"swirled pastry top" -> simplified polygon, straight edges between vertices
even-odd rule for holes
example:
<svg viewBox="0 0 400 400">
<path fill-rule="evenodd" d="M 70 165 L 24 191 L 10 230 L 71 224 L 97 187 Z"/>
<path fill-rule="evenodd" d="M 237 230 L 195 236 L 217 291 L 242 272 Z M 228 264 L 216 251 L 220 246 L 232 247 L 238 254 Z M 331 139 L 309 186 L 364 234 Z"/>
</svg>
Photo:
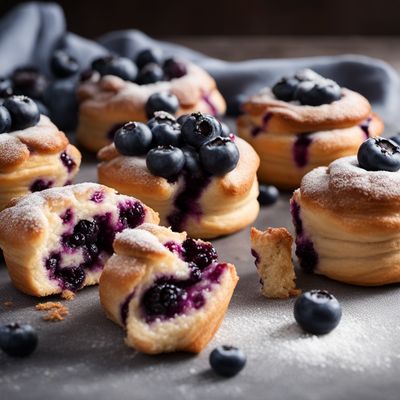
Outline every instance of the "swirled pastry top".
<svg viewBox="0 0 400 400">
<path fill-rule="evenodd" d="M 63 132 L 59 131 L 57 127 L 52 123 L 48 117 L 41 115 L 40 119 L 37 125 L 22 130 L 6 133 L 0 135 L 0 173 L 9 172 L 14 170 L 21 166 L 33 153 L 45 154 L 55 154 L 65 149 L 69 142 L 67 138 Z"/>
</svg>

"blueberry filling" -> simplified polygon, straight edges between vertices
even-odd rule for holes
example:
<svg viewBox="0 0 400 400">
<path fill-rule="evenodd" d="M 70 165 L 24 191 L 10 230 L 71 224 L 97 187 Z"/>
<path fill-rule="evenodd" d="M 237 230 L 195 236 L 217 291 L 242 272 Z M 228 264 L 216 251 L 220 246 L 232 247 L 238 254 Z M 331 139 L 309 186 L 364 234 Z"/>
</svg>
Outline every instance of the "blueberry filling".
<svg viewBox="0 0 400 400">
<path fill-rule="evenodd" d="M 260 257 L 258 253 L 253 249 L 251 249 L 251 254 L 255 259 L 255 261 L 254 262 L 256 267 L 258 268 L 258 265 L 260 261 Z"/>
<path fill-rule="evenodd" d="M 312 142 L 312 140 L 309 135 L 310 134 L 302 134 L 297 136 L 296 140 L 293 146 L 293 158 L 296 164 L 299 168 L 305 167 L 308 163 L 308 159 L 309 155 L 308 150 L 309 147 Z"/>
<path fill-rule="evenodd" d="M 313 272 L 316 268 L 318 264 L 319 257 L 310 238 L 306 235 L 303 228 L 303 224 L 300 215 L 300 207 L 296 201 L 292 201 L 290 210 L 292 215 L 292 220 L 295 227 L 296 235 L 296 248 L 295 253 L 299 260 L 300 265 L 304 271 L 309 272 Z"/>
<path fill-rule="evenodd" d="M 260 126 L 255 126 L 252 130 L 251 132 L 252 136 L 256 136 L 259 134 L 267 127 L 268 123 L 272 116 L 272 113 L 266 112 L 268 113 L 264 114 L 262 121 L 262 125 Z"/>
<path fill-rule="evenodd" d="M 135 290 L 133 290 L 126 298 L 122 304 L 121 305 L 120 310 L 120 314 L 121 320 L 124 326 L 126 325 L 129 308 L 129 304 L 135 294 Z"/>
<path fill-rule="evenodd" d="M 359 125 L 364 134 L 365 134 L 367 140 L 370 136 L 369 128 L 372 120 L 372 118 L 370 117 L 365 120 Z"/>
<path fill-rule="evenodd" d="M 95 191 L 90 199 L 90 200 L 96 203 L 101 203 L 104 199 L 104 192 L 102 191 Z"/>
<path fill-rule="evenodd" d="M 31 193 L 32 192 L 36 192 L 44 190 L 49 188 L 52 187 L 53 183 L 53 181 L 49 180 L 49 181 L 41 179 L 38 179 L 34 181 L 30 188 Z"/>
<path fill-rule="evenodd" d="M 60 158 L 64 166 L 67 168 L 68 172 L 70 172 L 75 168 L 76 164 L 74 160 L 65 152 L 62 152 L 60 156 Z"/>
<path fill-rule="evenodd" d="M 203 95 L 203 99 L 204 101 L 208 106 L 210 110 L 211 115 L 216 116 L 218 115 L 218 110 L 213 102 L 211 101 L 210 96 L 211 95 Z"/>
<path fill-rule="evenodd" d="M 182 246 L 178 243 L 173 241 L 169 241 L 165 243 L 164 242 L 164 246 L 170 251 L 176 254 L 180 257 L 182 258 L 183 256 L 184 250 Z"/>
<path fill-rule="evenodd" d="M 145 216 L 145 212 L 143 206 L 138 202 L 128 200 L 118 205 L 119 215 L 116 223 L 111 212 L 101 215 L 95 215 L 92 220 L 86 219 L 81 219 L 72 227 L 68 227 L 66 232 L 61 237 L 62 251 L 54 251 L 45 261 L 46 268 L 49 272 L 50 279 L 56 280 L 61 288 L 75 291 L 81 288 L 85 280 L 87 270 L 92 270 L 103 267 L 104 255 L 109 256 L 112 252 L 112 246 L 116 233 L 128 228 L 134 228 L 143 223 Z M 81 257 L 80 262 L 75 265 L 64 265 L 63 254 L 73 254 L 77 257 Z M 73 213 L 71 209 L 67 209 L 60 217 L 64 225 L 73 221 Z"/>
<path fill-rule="evenodd" d="M 184 182 L 183 188 L 177 195 L 174 201 L 175 210 L 166 218 L 173 230 L 180 231 L 184 230 L 185 225 L 189 217 L 200 219 L 202 213 L 202 209 L 199 203 L 200 198 L 202 193 L 211 181 L 210 177 L 200 173 L 197 175 L 188 174 L 184 172 L 183 174 Z"/>
</svg>

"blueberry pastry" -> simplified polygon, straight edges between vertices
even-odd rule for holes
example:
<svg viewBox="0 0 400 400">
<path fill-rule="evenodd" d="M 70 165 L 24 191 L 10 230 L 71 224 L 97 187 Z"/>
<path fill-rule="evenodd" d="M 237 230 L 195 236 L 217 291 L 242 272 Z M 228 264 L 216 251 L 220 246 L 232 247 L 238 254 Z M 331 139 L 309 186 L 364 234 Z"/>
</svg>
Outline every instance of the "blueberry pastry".
<svg viewBox="0 0 400 400">
<path fill-rule="evenodd" d="M 162 61 L 160 56 L 151 50 L 145 50 L 137 56 L 136 63 L 129 59 L 121 57 L 109 56 L 94 60 L 92 64 L 92 70 L 84 73 L 83 78 L 78 90 L 78 97 L 80 101 L 79 122 L 77 133 L 78 140 L 86 148 L 91 151 L 97 151 L 111 142 L 117 129 L 129 121 L 138 121 L 145 122 L 152 117 L 155 111 L 164 111 L 178 115 L 198 111 L 214 115 L 224 114 L 226 107 L 225 102 L 218 90 L 214 79 L 205 71 L 196 65 L 173 58 Z"/>
<path fill-rule="evenodd" d="M 44 115 L 40 115 L 37 106 L 30 98 L 23 96 L 10 96 L 4 100 L 0 108 L 0 211 L 12 198 L 38 191 L 55 186 L 62 186 L 71 182 L 78 171 L 81 160 L 81 154 L 74 146 L 70 144 L 63 132 L 59 131 L 55 125 Z"/>
<path fill-rule="evenodd" d="M 268 298 L 287 298 L 291 296 L 296 296 L 300 294 L 300 290 L 296 288 L 295 279 L 295 271 L 292 259 L 292 249 L 293 239 L 289 232 L 284 228 L 269 228 L 263 232 L 252 227 L 250 236 L 251 242 L 251 252 L 255 259 L 255 263 L 260 279 L 262 294 Z"/>
<path fill-rule="evenodd" d="M 27 195 L 11 202 L 8 208 L 0 212 L 0 246 L 3 251 L 9 274 L 14 285 L 24 293 L 37 296 L 45 296 L 70 291 L 75 292 L 85 286 L 96 284 L 106 261 L 112 253 L 112 244 L 116 233 L 128 228 L 134 228 L 145 222 L 158 223 L 158 217 L 155 212 L 136 199 L 117 194 L 114 190 L 98 184 L 85 183 L 58 188 L 53 188 Z"/>
<path fill-rule="evenodd" d="M 186 231 L 192 237 L 211 238 L 232 233 L 253 222 L 258 214 L 259 206 L 257 201 L 258 185 L 256 174 L 259 163 L 258 156 L 249 144 L 232 134 L 226 135 L 217 119 L 209 115 L 195 113 L 181 117 L 177 120 L 171 115 L 164 112 L 157 112 L 147 125 L 131 121 L 116 132 L 114 143 L 102 149 L 97 155 L 101 161 L 98 167 L 98 176 L 99 182 L 116 189 L 121 193 L 137 197 L 159 213 L 162 225 L 171 226 L 174 231 Z"/>
<path fill-rule="evenodd" d="M 243 107 L 244 113 L 238 120 L 238 134 L 252 145 L 261 158 L 258 174 L 260 181 L 272 184 L 284 189 L 293 189 L 299 186 L 302 177 L 315 167 L 326 165 L 338 158 L 355 154 L 361 143 L 369 137 L 379 136 L 383 130 L 383 123 L 376 114 L 372 113 L 370 104 L 362 95 L 340 86 L 332 80 L 326 79 L 310 70 L 302 70 L 292 77 L 284 77 L 271 88 L 266 88 L 246 102 Z"/>
<path fill-rule="evenodd" d="M 305 271 L 318 273 L 343 282 L 360 285 L 382 285 L 400 281 L 400 246 L 399 235 L 400 223 L 399 219 L 400 201 L 400 148 L 395 142 L 381 138 L 370 138 L 361 145 L 357 156 L 344 157 L 333 162 L 327 167 L 319 167 L 304 176 L 300 189 L 295 191 L 291 201 L 291 211 L 296 233 L 296 252 L 300 265 Z"/>
<path fill-rule="evenodd" d="M 99 289 L 101 303 L 108 317 L 113 321 L 123 327 L 126 333 L 126 344 L 142 352 L 152 354 L 177 351 L 200 352 L 212 338 L 220 325 L 228 306 L 238 279 L 234 265 L 218 261 L 217 253 L 210 243 L 188 238 L 185 233 L 176 233 L 167 228 L 151 224 L 144 224 L 136 229 L 128 229 L 117 235 L 113 245 L 115 253 L 107 262 L 101 277 Z"/>
</svg>

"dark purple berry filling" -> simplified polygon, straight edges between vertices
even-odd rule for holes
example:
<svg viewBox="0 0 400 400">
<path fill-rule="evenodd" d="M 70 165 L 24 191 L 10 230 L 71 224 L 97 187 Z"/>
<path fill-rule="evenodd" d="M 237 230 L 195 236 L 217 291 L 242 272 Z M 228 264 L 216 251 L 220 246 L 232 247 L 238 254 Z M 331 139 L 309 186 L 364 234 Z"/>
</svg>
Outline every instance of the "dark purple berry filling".
<svg viewBox="0 0 400 400">
<path fill-rule="evenodd" d="M 119 220 L 122 227 L 117 231 L 127 228 L 134 228 L 138 226 L 144 222 L 145 214 L 144 208 L 140 202 L 134 202 L 129 200 L 124 203 L 119 205 L 120 214 L 119 215 Z"/>
<path fill-rule="evenodd" d="M 135 290 L 133 290 L 127 297 L 121 305 L 120 312 L 120 314 L 121 320 L 124 326 L 126 325 L 129 308 L 129 304 L 135 294 Z"/>
<path fill-rule="evenodd" d="M 258 253 L 253 249 L 251 249 L 251 254 L 255 259 L 255 261 L 254 262 L 256 267 L 258 268 L 258 265 L 260 261 L 260 257 Z"/>
<path fill-rule="evenodd" d="M 34 181 L 30 188 L 31 193 L 32 192 L 36 192 L 44 190 L 49 188 L 52 187 L 53 183 L 53 181 L 49 180 L 49 181 L 41 179 L 38 179 Z"/>
<path fill-rule="evenodd" d="M 370 136 L 369 128 L 372 120 L 372 118 L 370 117 L 365 120 L 359 125 L 361 129 L 365 135 L 365 136 L 367 140 Z"/>
<path fill-rule="evenodd" d="M 198 268 L 203 269 L 215 261 L 218 257 L 217 253 L 214 247 L 210 243 L 199 241 L 190 238 L 185 240 L 182 244 L 184 251 L 184 261 L 195 264 Z"/>
<path fill-rule="evenodd" d="M 184 250 L 182 246 L 178 243 L 173 241 L 169 241 L 164 244 L 164 245 L 168 250 L 176 254 L 181 258 L 183 257 Z"/>
<path fill-rule="evenodd" d="M 308 159 L 309 155 L 308 150 L 309 147 L 312 142 L 312 140 L 309 135 L 310 134 L 300 134 L 302 135 L 297 135 L 297 138 L 293 146 L 293 157 L 296 164 L 299 168 L 305 167 L 308 163 Z"/>
<path fill-rule="evenodd" d="M 90 200 L 96 203 L 101 203 L 104 199 L 104 192 L 102 191 L 98 191 L 94 192 Z"/>
<path fill-rule="evenodd" d="M 73 218 L 73 211 L 71 209 L 67 209 L 60 217 L 63 221 L 63 224 L 67 224 L 71 222 Z"/>
<path fill-rule="evenodd" d="M 211 181 L 210 177 L 203 174 L 195 176 L 187 173 L 183 173 L 184 183 L 183 187 L 176 197 L 174 202 L 175 210 L 166 218 L 173 230 L 180 231 L 184 230 L 186 222 L 189 217 L 200 218 L 202 214 L 202 210 L 199 201 L 200 197 L 202 193 Z"/>
<path fill-rule="evenodd" d="M 262 132 L 267 126 L 270 119 L 271 119 L 272 115 L 271 113 L 267 112 L 263 117 L 261 126 L 255 126 L 252 130 L 251 132 L 252 136 L 256 136 Z"/>
<path fill-rule="evenodd" d="M 70 172 L 75 168 L 76 164 L 74 160 L 65 152 L 62 152 L 60 156 L 60 158 L 64 166 L 67 168 L 68 172 Z"/>
</svg>

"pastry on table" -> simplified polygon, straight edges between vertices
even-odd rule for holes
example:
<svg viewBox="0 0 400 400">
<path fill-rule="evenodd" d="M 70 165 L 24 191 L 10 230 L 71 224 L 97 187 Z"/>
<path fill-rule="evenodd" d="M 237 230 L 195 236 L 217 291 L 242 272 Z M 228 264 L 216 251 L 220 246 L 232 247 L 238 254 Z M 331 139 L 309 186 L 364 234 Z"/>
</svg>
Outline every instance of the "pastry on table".
<svg viewBox="0 0 400 400">
<path fill-rule="evenodd" d="M 100 280 L 99 290 L 101 303 L 108 317 L 123 328 L 126 333 L 126 344 L 142 352 L 153 354 L 177 351 L 200 352 L 212 338 L 221 323 L 238 280 L 234 265 L 218 261 L 217 254 L 211 243 L 188 238 L 185 233 L 174 232 L 167 228 L 152 224 L 144 224 L 135 229 L 128 229 L 117 235 L 114 244 L 115 254 L 107 261 Z"/>
<path fill-rule="evenodd" d="M 362 95 L 348 89 L 339 87 L 334 81 L 324 78 L 310 70 L 302 70 L 292 77 L 283 78 L 271 88 L 265 88 L 243 104 L 244 114 L 237 119 L 238 134 L 252 145 L 260 157 L 260 167 L 258 174 L 260 181 L 272 184 L 284 189 L 293 189 L 299 186 L 303 176 L 315 167 L 328 165 L 337 158 L 356 154 L 359 146 L 369 137 L 379 136 L 383 130 L 383 124 L 379 117 L 371 111 L 371 105 Z"/>
<path fill-rule="evenodd" d="M 324 275 L 336 280 L 359 285 L 381 285 L 400 281 L 400 170 L 400 147 L 394 142 L 381 138 L 370 138 L 361 146 L 357 156 L 344 157 L 333 162 L 327 167 L 316 168 L 304 177 L 300 188 L 294 192 L 291 202 L 291 211 L 296 233 L 296 253 L 301 267 L 306 271 Z"/>
<path fill-rule="evenodd" d="M 65 135 L 44 115 L 40 115 L 37 106 L 30 98 L 23 96 L 11 96 L 4 100 L 0 108 L 0 210 L 4 208 L 12 198 L 38 191 L 55 186 L 63 186 L 71 182 L 78 171 L 81 161 L 81 155 L 75 146 L 71 145 Z"/>
<path fill-rule="evenodd" d="M 162 61 L 161 57 L 150 50 L 146 50 L 138 55 L 135 63 L 129 59 L 115 56 L 108 56 L 92 61 L 92 72 L 86 72 L 77 92 L 80 103 L 77 137 L 79 142 L 90 151 L 97 151 L 112 141 L 115 131 L 125 123 L 131 121 L 138 121 L 145 122 L 153 116 L 154 111 L 162 110 L 179 115 L 197 111 L 215 115 L 225 114 L 226 105 L 224 100 L 217 88 L 215 81 L 206 71 L 194 64 L 173 58 Z M 146 51 L 151 54 L 143 55 Z"/>
<path fill-rule="evenodd" d="M 263 232 L 252 227 L 250 236 L 251 240 L 251 252 L 255 259 L 255 264 L 260 277 L 261 289 L 262 294 L 268 298 L 286 298 L 299 295 L 301 292 L 296 286 L 295 281 L 296 277 L 291 255 L 292 251 L 293 238 L 285 228 L 269 228 Z"/>
<path fill-rule="evenodd" d="M 60 188 L 53 188 L 27 195 L 11 202 L 8 207 L 0 213 L 0 246 L 3 251 L 9 274 L 14 285 L 23 292 L 35 296 L 45 296 L 70 291 L 75 292 L 85 286 L 97 283 L 105 262 L 112 253 L 112 244 L 116 233 L 128 228 L 133 228 L 145 222 L 158 223 L 159 219 L 155 212 L 134 198 L 118 194 L 112 189 L 95 183 L 84 183 Z"/>
<path fill-rule="evenodd" d="M 98 176 L 99 182 L 116 189 L 121 193 L 137 197 L 159 213 L 162 225 L 171 226 L 174 231 L 186 231 L 192 237 L 211 238 L 232 233 L 246 226 L 254 221 L 259 211 L 258 197 L 258 185 L 256 173 L 259 163 L 259 158 L 251 146 L 244 140 L 222 131 L 220 123 L 213 117 L 198 112 L 176 119 L 162 111 L 146 124 L 134 122 L 128 123 L 117 132 L 113 143 L 102 149 L 98 154 L 100 161 L 98 168 Z"/>
</svg>

